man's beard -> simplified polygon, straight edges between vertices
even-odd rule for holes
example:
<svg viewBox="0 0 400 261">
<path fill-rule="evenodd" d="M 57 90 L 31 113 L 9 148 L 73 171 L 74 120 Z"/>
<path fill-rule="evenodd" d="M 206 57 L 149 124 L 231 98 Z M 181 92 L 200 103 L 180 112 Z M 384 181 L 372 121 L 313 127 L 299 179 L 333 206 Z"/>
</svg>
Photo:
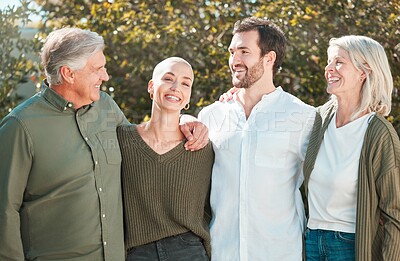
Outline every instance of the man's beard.
<svg viewBox="0 0 400 261">
<path fill-rule="evenodd" d="M 232 80 L 234 87 L 239 88 L 249 88 L 256 82 L 261 78 L 264 73 L 263 62 L 263 58 L 261 58 L 258 63 L 247 69 L 247 71 L 243 79 L 242 80 L 236 79 L 236 83 L 234 77 Z"/>
</svg>

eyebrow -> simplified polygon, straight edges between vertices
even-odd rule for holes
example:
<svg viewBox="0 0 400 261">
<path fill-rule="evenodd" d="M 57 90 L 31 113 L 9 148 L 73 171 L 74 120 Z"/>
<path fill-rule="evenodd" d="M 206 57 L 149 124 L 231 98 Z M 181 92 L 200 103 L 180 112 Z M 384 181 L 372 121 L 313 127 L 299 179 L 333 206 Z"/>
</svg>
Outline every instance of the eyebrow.
<svg viewBox="0 0 400 261">
<path fill-rule="evenodd" d="M 346 58 L 344 56 L 340 55 L 337 55 L 333 56 L 333 58 Z"/>
<path fill-rule="evenodd" d="M 177 76 L 173 73 L 171 72 L 167 72 L 163 75 L 170 74 L 175 77 Z M 190 77 L 184 76 L 182 77 L 191 81 L 193 81 Z"/>
<path fill-rule="evenodd" d="M 92 65 L 92 69 L 93 68 L 97 70 L 104 68 L 105 68 L 105 64 L 103 65 L 99 65 L 101 66 L 96 65 Z"/>
<path fill-rule="evenodd" d="M 236 48 L 232 47 L 229 47 L 228 50 L 235 49 L 241 50 L 246 49 L 250 50 L 250 48 L 245 46 L 240 46 Z"/>
<path fill-rule="evenodd" d="M 339 58 L 346 59 L 344 60 L 348 59 L 342 56 L 337 55 L 335 56 L 330 59 L 328 57 L 328 61 L 331 60 Z"/>
</svg>

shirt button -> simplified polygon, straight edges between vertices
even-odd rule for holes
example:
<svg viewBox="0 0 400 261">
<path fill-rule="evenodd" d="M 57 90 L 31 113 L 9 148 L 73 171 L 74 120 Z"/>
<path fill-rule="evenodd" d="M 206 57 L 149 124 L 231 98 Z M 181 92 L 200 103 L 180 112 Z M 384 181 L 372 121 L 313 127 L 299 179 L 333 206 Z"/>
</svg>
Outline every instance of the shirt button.
<svg viewBox="0 0 400 261">
<path fill-rule="evenodd" d="M 72 107 L 72 103 L 68 103 L 68 107 L 71 108 Z"/>
<path fill-rule="evenodd" d="M 102 192 L 102 188 L 99 188 L 99 191 Z"/>
<path fill-rule="evenodd" d="M 65 106 L 63 110 L 65 111 L 67 108 Z"/>
<path fill-rule="evenodd" d="M 95 165 L 99 164 L 98 163 L 98 161 L 95 161 Z"/>
<path fill-rule="evenodd" d="M 107 216 L 104 214 L 101 216 L 104 218 Z"/>
<path fill-rule="evenodd" d="M 107 242 L 105 241 L 103 243 L 105 247 L 107 244 Z"/>
<path fill-rule="evenodd" d="M 83 138 L 86 140 L 84 141 L 88 141 L 88 137 Z"/>
</svg>

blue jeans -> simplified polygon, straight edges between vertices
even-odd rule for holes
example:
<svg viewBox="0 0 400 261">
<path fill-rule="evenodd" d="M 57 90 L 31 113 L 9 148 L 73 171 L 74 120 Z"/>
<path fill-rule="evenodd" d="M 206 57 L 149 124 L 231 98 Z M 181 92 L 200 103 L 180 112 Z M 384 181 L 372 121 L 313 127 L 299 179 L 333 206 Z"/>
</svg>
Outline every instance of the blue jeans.
<svg viewBox="0 0 400 261">
<path fill-rule="evenodd" d="M 305 235 L 305 243 L 306 261 L 355 261 L 355 234 L 336 231 L 325 230 L 315 229 L 311 229 L 307 228 Z"/>
<path fill-rule="evenodd" d="M 126 261 L 162 261 L 166 260 L 171 261 L 208 261 L 209 259 L 206 253 L 206 251 L 202 242 L 202 239 L 191 232 L 188 232 L 174 236 L 165 238 L 160 240 L 136 247 L 129 249 Z"/>
</svg>

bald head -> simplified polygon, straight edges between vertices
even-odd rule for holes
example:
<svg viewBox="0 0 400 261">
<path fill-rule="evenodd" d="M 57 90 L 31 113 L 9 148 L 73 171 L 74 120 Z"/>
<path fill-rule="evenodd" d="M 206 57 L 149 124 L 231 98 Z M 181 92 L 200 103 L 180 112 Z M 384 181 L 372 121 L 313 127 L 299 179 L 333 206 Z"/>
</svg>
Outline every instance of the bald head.
<svg viewBox="0 0 400 261">
<path fill-rule="evenodd" d="M 189 62 L 188 63 L 185 59 L 178 57 L 170 57 L 165 59 L 156 65 L 153 71 L 152 78 L 153 80 L 160 79 L 165 73 L 173 64 L 180 63 L 187 65 L 192 73 L 191 78 L 193 82 L 194 75 L 193 72 L 192 67 Z"/>
</svg>

